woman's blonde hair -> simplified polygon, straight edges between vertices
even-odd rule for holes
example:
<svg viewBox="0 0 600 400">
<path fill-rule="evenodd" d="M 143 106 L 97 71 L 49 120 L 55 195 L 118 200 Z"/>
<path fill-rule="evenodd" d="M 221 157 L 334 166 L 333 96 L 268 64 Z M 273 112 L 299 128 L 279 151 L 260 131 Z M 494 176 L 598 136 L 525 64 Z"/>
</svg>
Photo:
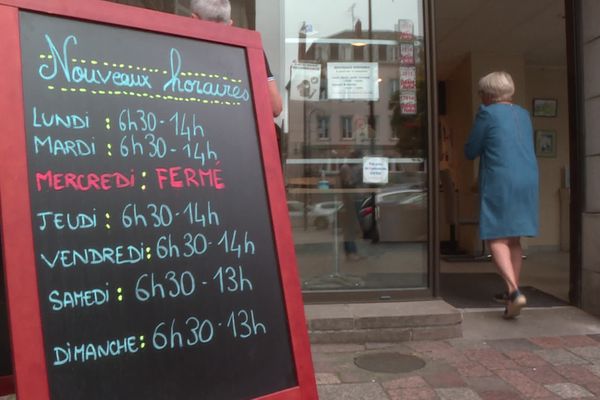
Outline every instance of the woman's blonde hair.
<svg viewBox="0 0 600 400">
<path fill-rule="evenodd" d="M 479 93 L 488 95 L 493 102 L 506 101 L 512 101 L 512 97 L 515 91 L 515 88 L 513 80 L 510 74 L 504 71 L 499 71 L 497 72 L 493 72 L 481 78 L 478 83 Z"/>
<path fill-rule="evenodd" d="M 231 5 L 229 0 L 191 0 L 190 7 L 193 13 L 197 15 L 198 18 L 209 21 L 223 23 L 229 23 L 231 20 Z"/>
</svg>

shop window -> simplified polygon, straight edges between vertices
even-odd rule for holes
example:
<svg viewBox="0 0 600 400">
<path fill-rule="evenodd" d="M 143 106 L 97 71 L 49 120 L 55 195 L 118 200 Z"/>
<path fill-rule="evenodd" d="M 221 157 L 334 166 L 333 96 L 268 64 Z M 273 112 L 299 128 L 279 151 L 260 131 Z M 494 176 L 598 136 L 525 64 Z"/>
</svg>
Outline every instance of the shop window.
<svg viewBox="0 0 600 400">
<path fill-rule="evenodd" d="M 343 61 L 352 61 L 353 55 L 353 49 L 351 45 L 349 44 L 341 44 L 340 47 L 340 60 Z"/>
<path fill-rule="evenodd" d="M 328 140 L 330 139 L 329 130 L 329 123 L 330 117 L 320 116 L 318 117 L 317 118 L 317 126 L 318 136 L 319 140 Z"/>
<path fill-rule="evenodd" d="M 378 59 L 384 62 L 387 60 L 387 50 L 389 46 L 384 45 L 380 45 L 379 47 L 378 45 L 378 52 L 377 50 L 378 55 Z"/>
<path fill-rule="evenodd" d="M 365 54 L 366 54 L 365 50 L 365 46 L 359 45 L 361 46 L 352 46 L 353 50 L 353 60 L 357 61 L 361 61 L 365 60 Z"/>
<path fill-rule="evenodd" d="M 316 60 L 318 61 L 327 62 L 329 59 L 329 45 L 324 43 L 323 43 L 316 45 Z"/>
<path fill-rule="evenodd" d="M 371 45 L 369 48 L 370 59 L 368 61 L 376 62 L 379 61 L 379 54 L 380 56 L 379 48 L 382 46 L 380 45 Z"/>
<path fill-rule="evenodd" d="M 352 122 L 353 117 L 351 116 L 342 116 L 341 119 L 341 136 L 342 140 L 349 140 L 353 139 L 353 135 Z"/>
<path fill-rule="evenodd" d="M 399 58 L 400 50 L 399 46 L 386 46 L 386 61 L 389 62 L 396 62 Z"/>
<path fill-rule="evenodd" d="M 391 114 L 389 118 L 390 122 L 390 125 L 392 128 L 390 132 L 391 133 L 390 138 L 390 139 L 395 141 L 398 140 L 399 136 L 399 132 L 400 128 L 399 125 L 394 123 L 394 116 L 392 115 Z"/>
<path fill-rule="evenodd" d="M 330 44 L 330 60 L 333 61 L 339 61 L 339 44 L 335 43 L 331 43 L 333 44 Z"/>
<path fill-rule="evenodd" d="M 390 79 L 389 82 L 389 94 L 390 98 L 392 97 L 399 92 L 400 88 L 400 80 L 398 79 Z"/>
</svg>

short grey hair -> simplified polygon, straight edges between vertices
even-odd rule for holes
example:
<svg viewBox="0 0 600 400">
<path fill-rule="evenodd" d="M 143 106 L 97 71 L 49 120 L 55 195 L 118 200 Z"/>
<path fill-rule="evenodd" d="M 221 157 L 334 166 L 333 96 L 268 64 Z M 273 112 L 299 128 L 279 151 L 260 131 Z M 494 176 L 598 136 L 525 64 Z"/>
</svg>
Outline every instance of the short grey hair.
<svg viewBox="0 0 600 400">
<path fill-rule="evenodd" d="M 210 21 L 224 23 L 229 23 L 231 20 L 231 5 L 229 0 L 191 0 L 190 6 L 193 13 L 197 15 L 200 19 Z"/>
<path fill-rule="evenodd" d="M 479 93 L 488 95 L 493 102 L 506 101 L 511 101 L 515 90 L 515 86 L 512 78 L 510 74 L 504 71 L 496 71 L 498 72 L 493 72 L 481 78 L 478 83 Z"/>
</svg>

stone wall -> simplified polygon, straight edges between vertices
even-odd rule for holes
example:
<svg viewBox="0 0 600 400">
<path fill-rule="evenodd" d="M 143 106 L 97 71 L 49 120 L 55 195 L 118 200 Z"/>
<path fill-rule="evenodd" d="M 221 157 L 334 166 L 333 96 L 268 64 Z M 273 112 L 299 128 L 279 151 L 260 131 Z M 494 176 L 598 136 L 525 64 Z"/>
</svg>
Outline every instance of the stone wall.
<svg viewBox="0 0 600 400">
<path fill-rule="evenodd" d="M 600 315 L 600 153 L 600 23 L 600 0 L 583 0 L 581 4 L 581 35 L 583 55 L 584 128 L 584 155 L 585 159 L 584 170 L 584 200 L 582 220 L 582 282 L 582 308 L 586 311 L 596 315 Z"/>
</svg>

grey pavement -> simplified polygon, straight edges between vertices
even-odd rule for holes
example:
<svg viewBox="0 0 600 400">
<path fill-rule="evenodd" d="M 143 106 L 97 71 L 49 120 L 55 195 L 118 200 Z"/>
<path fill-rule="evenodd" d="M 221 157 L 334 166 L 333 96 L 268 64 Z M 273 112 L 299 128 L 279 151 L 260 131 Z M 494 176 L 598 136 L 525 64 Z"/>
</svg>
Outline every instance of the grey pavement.
<svg viewBox="0 0 600 400">
<path fill-rule="evenodd" d="M 600 320 L 574 307 L 556 307 L 537 309 L 525 309 L 519 319 L 508 321 L 501 319 L 502 309 L 463 310 L 463 338 L 432 341 L 416 341 L 392 343 L 330 344 L 312 344 L 313 359 L 320 400 L 496 400 L 600 399 Z M 411 355 L 425 362 L 423 367 L 409 372 L 374 372 L 357 366 L 365 355 L 380 357 L 386 364 L 392 355 L 397 355 L 397 362 L 383 367 L 407 368 L 413 365 Z M 371 369 L 379 369 L 377 365 L 366 365 Z"/>
<path fill-rule="evenodd" d="M 312 344 L 312 354 L 320 400 L 501 400 L 600 399 L 600 320 L 574 307 L 525 309 L 519 319 L 508 321 L 501 319 L 502 309 L 461 310 L 463 319 L 463 338 L 430 341 L 413 341 L 393 343 L 327 344 Z M 357 366 L 366 354 L 382 361 L 382 366 L 375 363 L 366 366 L 371 369 L 421 367 L 408 372 L 374 372 Z M 14 396 L 0 396 L 0 400 L 15 400 Z"/>
</svg>

